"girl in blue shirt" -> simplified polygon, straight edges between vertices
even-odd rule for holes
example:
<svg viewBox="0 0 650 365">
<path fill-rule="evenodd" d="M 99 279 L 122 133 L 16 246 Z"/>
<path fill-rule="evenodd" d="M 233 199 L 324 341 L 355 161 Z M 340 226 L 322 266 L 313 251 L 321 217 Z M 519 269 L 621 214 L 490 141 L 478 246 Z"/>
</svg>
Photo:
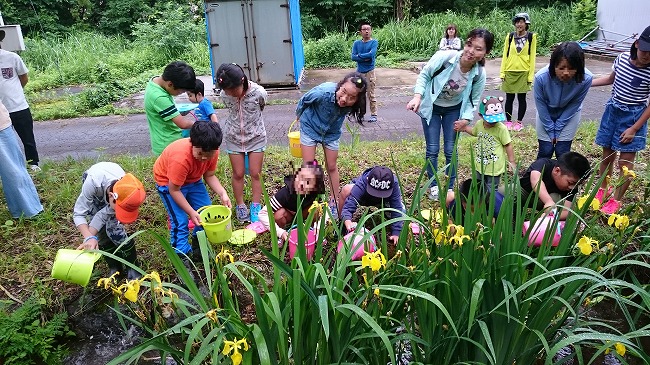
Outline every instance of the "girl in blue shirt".
<svg viewBox="0 0 650 365">
<path fill-rule="evenodd" d="M 584 50 L 575 42 L 562 42 L 554 51 L 551 56 L 549 65 L 537 72 L 533 86 L 533 91 L 537 110 L 536 121 L 536 129 L 539 147 L 537 158 L 551 158 L 555 152 L 556 158 L 569 151 L 580 121 L 582 104 L 592 83 L 592 74 L 585 67 Z"/>
<path fill-rule="evenodd" d="M 355 121 L 361 124 L 365 106 L 367 83 L 365 78 L 356 71 L 347 75 L 338 83 L 328 82 L 318 85 L 309 91 L 299 100 L 296 113 L 300 123 L 300 137 L 302 156 L 304 163 L 315 161 L 316 145 L 319 143 L 323 145 L 326 167 L 330 182 L 331 193 L 330 208 L 334 218 L 338 218 L 337 202 L 339 197 L 340 181 L 337 164 L 339 144 L 342 125 L 346 115 L 350 115 Z"/>
</svg>

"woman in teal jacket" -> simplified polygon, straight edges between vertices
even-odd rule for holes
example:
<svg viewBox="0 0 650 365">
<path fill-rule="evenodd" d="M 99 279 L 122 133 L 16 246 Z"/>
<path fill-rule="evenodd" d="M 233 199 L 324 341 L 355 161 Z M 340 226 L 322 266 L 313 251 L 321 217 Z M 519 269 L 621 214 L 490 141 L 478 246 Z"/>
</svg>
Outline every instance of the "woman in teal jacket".
<svg viewBox="0 0 650 365">
<path fill-rule="evenodd" d="M 463 51 L 440 51 L 434 54 L 419 74 L 414 90 L 414 97 L 407 103 L 407 109 L 412 110 L 420 116 L 422 122 L 426 146 L 427 171 L 430 181 L 429 199 L 438 200 L 438 184 L 435 173 L 438 167 L 438 156 L 440 148 L 440 132 L 442 127 L 444 144 L 444 150 L 447 166 L 446 172 L 449 177 L 448 189 L 452 189 L 456 176 L 456 153 L 455 142 L 458 132 L 474 118 L 474 108 L 478 105 L 486 83 L 486 75 L 483 67 L 486 55 L 491 51 L 494 41 L 492 33 L 485 29 L 478 28 L 469 32 Z"/>
</svg>

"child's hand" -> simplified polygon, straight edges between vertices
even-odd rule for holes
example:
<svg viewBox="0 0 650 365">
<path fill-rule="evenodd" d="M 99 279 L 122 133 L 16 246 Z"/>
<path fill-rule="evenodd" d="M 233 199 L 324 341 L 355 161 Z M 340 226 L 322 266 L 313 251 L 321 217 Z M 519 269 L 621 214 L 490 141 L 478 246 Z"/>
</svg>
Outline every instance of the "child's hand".
<svg viewBox="0 0 650 365">
<path fill-rule="evenodd" d="M 392 235 L 388 237 L 388 241 L 394 245 L 397 245 L 399 236 L 393 235 Z"/>
<path fill-rule="evenodd" d="M 195 226 L 201 226 L 202 222 L 201 221 L 200 215 L 198 212 L 194 211 L 190 215 L 189 217 L 192 222 L 193 222 Z"/>
<path fill-rule="evenodd" d="M 630 127 L 623 132 L 620 137 L 620 142 L 625 144 L 630 143 L 632 142 L 637 132 Z"/>
<path fill-rule="evenodd" d="M 226 192 L 224 191 L 220 196 L 221 201 L 223 205 L 229 208 L 232 208 L 232 204 Z"/>
<path fill-rule="evenodd" d="M 454 131 L 458 132 L 463 131 L 464 131 L 466 126 L 469 124 L 467 120 L 462 119 L 454 122 Z"/>
<path fill-rule="evenodd" d="M 288 232 L 284 231 L 286 232 L 282 233 L 281 237 L 282 243 L 287 242 L 288 238 Z"/>
<path fill-rule="evenodd" d="M 94 250 L 98 249 L 98 243 L 97 239 L 93 238 L 89 238 L 77 247 L 78 250 Z"/>
<path fill-rule="evenodd" d="M 351 220 L 346 220 L 344 223 L 345 226 L 347 231 L 350 232 L 354 230 L 356 228 L 357 224 L 356 222 L 352 222 Z"/>
</svg>

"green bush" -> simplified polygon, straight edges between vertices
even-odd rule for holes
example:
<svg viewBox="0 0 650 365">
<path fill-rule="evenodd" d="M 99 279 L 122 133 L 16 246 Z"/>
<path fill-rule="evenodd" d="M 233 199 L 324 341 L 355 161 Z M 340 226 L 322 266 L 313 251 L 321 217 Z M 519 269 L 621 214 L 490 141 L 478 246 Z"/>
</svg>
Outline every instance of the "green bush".
<svg viewBox="0 0 650 365">
<path fill-rule="evenodd" d="M 20 307 L 12 313 L 7 313 L 4 308 L 0 307 L 0 363 L 7 365 L 16 364 L 20 365 L 37 364 L 60 364 L 66 352 L 62 345 L 57 344 L 57 340 L 71 334 L 66 324 L 67 313 L 56 314 L 50 321 L 43 320 L 42 305 L 37 298 L 31 298 Z"/>
<path fill-rule="evenodd" d="M 593 0 L 580 0 L 573 3 L 571 7 L 571 13 L 573 28 L 573 37 L 577 40 L 579 40 L 598 25 L 596 16 L 597 8 L 597 3 Z M 596 37 L 596 33 L 594 33 L 586 40 L 591 40 Z"/>
<path fill-rule="evenodd" d="M 347 39 L 346 35 L 339 33 L 333 33 L 315 41 L 307 42 L 304 49 L 305 53 L 306 67 L 310 68 L 325 67 L 333 67 L 337 66 L 346 67 L 352 67 L 353 63 L 351 60 L 351 50 L 352 42 Z"/>
</svg>

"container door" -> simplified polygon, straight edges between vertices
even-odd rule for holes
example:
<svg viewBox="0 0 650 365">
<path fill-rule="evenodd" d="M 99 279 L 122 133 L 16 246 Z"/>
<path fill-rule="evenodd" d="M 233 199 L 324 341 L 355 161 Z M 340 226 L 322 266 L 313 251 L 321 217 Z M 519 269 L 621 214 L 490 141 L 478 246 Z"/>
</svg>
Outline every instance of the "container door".
<svg viewBox="0 0 650 365">
<path fill-rule="evenodd" d="M 255 71 L 251 74 L 257 74 L 258 78 L 252 80 L 263 85 L 295 85 L 295 78 L 293 67 L 292 41 L 289 8 L 287 0 L 256 1 L 248 0 L 247 5 L 252 22 L 252 44 L 254 51 L 254 63 Z"/>
<path fill-rule="evenodd" d="M 213 80 L 215 78 L 218 67 L 223 63 L 237 63 L 247 72 L 247 76 L 252 80 L 256 79 L 255 75 L 251 74 L 249 70 L 255 70 L 255 66 L 254 57 L 252 57 L 253 48 L 248 11 L 247 0 L 217 0 L 217 1 L 205 1 L 206 20 Z"/>
</svg>

